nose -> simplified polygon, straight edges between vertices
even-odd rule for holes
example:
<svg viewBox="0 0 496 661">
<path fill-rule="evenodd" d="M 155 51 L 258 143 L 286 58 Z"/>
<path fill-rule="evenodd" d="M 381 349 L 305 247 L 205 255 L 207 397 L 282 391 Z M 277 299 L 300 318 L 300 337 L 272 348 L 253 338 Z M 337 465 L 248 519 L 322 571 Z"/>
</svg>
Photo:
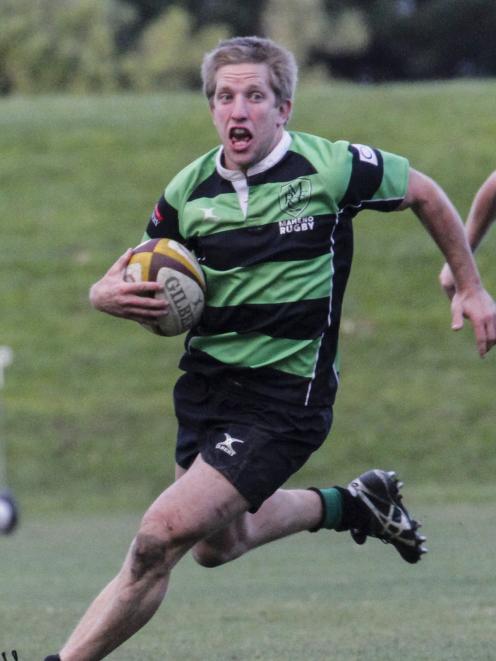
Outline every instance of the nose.
<svg viewBox="0 0 496 661">
<path fill-rule="evenodd" d="M 232 118 L 238 120 L 247 118 L 247 107 L 246 100 L 242 94 L 237 94 L 234 98 L 233 102 L 232 111 Z"/>
</svg>

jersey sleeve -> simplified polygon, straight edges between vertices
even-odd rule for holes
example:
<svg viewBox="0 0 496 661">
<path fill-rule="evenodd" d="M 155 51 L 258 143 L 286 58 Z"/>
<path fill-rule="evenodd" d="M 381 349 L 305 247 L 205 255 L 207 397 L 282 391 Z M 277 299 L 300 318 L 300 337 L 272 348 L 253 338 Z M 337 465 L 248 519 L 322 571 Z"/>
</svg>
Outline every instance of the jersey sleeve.
<svg viewBox="0 0 496 661">
<path fill-rule="evenodd" d="M 346 210 L 353 215 L 364 209 L 372 209 L 385 212 L 394 211 L 398 207 L 405 197 L 407 192 L 409 173 L 409 163 L 406 158 L 368 146 L 359 144 L 349 144 L 348 149 L 351 160 L 351 173 L 346 191 L 339 204 L 340 210 Z"/>
<path fill-rule="evenodd" d="M 184 239 L 179 230 L 179 219 L 178 212 L 166 199 L 164 195 L 162 195 L 155 206 L 148 222 L 143 239 L 144 240 L 155 238 L 164 238 L 173 239 L 184 244 Z"/>
</svg>

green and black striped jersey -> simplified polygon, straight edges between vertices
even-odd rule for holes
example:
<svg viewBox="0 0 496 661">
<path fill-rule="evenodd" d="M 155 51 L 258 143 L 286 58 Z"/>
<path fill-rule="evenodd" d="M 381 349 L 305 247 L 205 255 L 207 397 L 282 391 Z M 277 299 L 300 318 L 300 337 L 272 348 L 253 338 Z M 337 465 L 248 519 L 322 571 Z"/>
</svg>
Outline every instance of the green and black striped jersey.
<svg viewBox="0 0 496 661">
<path fill-rule="evenodd" d="M 337 357 L 338 335 L 343 296 L 352 261 L 353 243 L 352 218 L 362 209 L 395 210 L 404 198 L 408 183 L 408 161 L 402 157 L 362 145 L 341 141 L 335 142 L 299 132 L 285 132 L 281 141 L 271 154 L 247 172 L 229 171 L 222 166 L 221 149 L 216 148 L 190 164 L 171 181 L 154 210 L 146 230 L 145 238 L 168 237 L 184 243 L 195 252 L 204 271 L 207 283 L 206 305 L 200 323 L 188 334 L 180 367 L 185 370 L 204 373 L 220 379 L 235 381 L 260 394 L 308 406 L 325 406 L 333 403 L 338 383 Z"/>
</svg>

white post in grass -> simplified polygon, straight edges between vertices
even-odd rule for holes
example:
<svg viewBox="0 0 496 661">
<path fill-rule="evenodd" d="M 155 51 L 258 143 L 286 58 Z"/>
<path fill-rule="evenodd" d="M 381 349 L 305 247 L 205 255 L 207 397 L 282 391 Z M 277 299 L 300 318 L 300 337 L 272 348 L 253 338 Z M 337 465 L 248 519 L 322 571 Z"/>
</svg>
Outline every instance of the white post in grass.
<svg viewBox="0 0 496 661">
<path fill-rule="evenodd" d="M 6 454 L 2 438 L 3 434 L 3 402 L 0 397 L 0 490 L 6 483 Z M 13 360 L 13 352 L 11 348 L 7 346 L 0 346 L 0 391 L 3 387 L 5 382 L 4 374 L 5 368 L 11 364 Z"/>
<path fill-rule="evenodd" d="M 7 346 L 0 346 L 0 388 L 3 388 L 5 380 L 4 379 L 4 372 L 5 368 L 11 364 L 13 360 L 13 352 L 11 348 Z"/>
</svg>

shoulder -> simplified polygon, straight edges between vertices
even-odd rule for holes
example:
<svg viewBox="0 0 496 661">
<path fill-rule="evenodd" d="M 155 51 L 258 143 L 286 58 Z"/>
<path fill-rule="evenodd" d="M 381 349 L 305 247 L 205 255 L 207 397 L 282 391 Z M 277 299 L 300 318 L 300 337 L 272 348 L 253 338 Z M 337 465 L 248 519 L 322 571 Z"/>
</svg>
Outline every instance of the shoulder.
<svg viewBox="0 0 496 661">
<path fill-rule="evenodd" d="M 350 157 L 349 149 L 350 143 L 344 140 L 333 141 L 313 134 L 303 132 L 289 131 L 292 138 L 291 149 L 314 161 L 323 167 L 327 167 L 336 163 L 336 161 L 344 160 Z"/>
<path fill-rule="evenodd" d="M 181 208 L 188 199 L 192 191 L 194 190 L 215 171 L 216 166 L 215 159 L 219 148 L 216 147 L 193 161 L 176 174 L 167 186 L 165 190 L 165 198 L 177 209 Z"/>
</svg>

